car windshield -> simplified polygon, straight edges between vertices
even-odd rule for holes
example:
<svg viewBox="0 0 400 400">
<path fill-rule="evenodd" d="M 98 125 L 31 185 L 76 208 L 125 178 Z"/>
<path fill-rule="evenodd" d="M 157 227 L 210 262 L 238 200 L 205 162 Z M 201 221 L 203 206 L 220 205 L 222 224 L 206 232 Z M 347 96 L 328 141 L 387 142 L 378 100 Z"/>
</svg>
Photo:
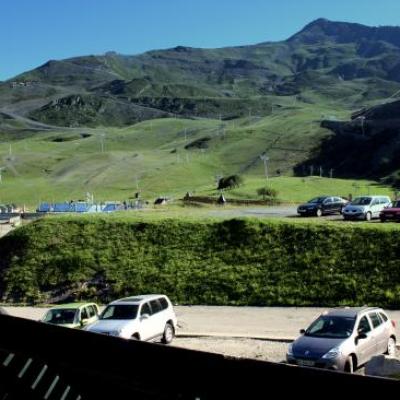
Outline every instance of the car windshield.
<svg viewBox="0 0 400 400">
<path fill-rule="evenodd" d="M 318 203 L 322 203 L 326 197 L 316 197 L 318 198 L 314 198 L 307 202 L 310 203 L 314 203 L 314 204 Z"/>
<path fill-rule="evenodd" d="M 305 333 L 305 336 L 327 338 L 346 338 L 352 335 L 354 327 L 355 322 L 355 318 L 348 317 L 328 316 L 322 316 L 312 323 Z"/>
<path fill-rule="evenodd" d="M 353 205 L 369 205 L 371 202 L 372 198 L 370 197 L 361 197 L 357 198 L 350 203 Z"/>
<path fill-rule="evenodd" d="M 99 319 L 106 320 L 128 320 L 136 318 L 138 309 L 138 305 L 111 305 L 106 307 L 106 308 L 101 315 Z"/>
<path fill-rule="evenodd" d="M 75 317 L 77 310 L 75 309 L 52 309 L 47 312 L 47 313 L 44 319 L 44 322 L 48 322 L 54 324 L 70 324 L 74 323 Z"/>
<path fill-rule="evenodd" d="M 394 201 L 393 203 L 392 201 L 391 207 L 394 208 L 400 208 L 400 201 Z"/>
</svg>

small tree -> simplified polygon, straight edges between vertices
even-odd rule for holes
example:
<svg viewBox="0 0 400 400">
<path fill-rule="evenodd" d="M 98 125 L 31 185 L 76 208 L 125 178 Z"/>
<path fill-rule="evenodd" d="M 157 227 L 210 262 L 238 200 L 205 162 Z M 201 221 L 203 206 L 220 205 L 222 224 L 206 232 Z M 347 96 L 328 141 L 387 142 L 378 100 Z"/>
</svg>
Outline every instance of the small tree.
<svg viewBox="0 0 400 400">
<path fill-rule="evenodd" d="M 235 187 L 237 187 L 243 183 L 243 179 L 238 175 L 231 175 L 231 176 L 219 178 L 218 185 L 217 189 L 219 190 L 224 189 L 231 189 Z"/>
<path fill-rule="evenodd" d="M 272 188 L 268 187 L 262 187 L 257 190 L 257 194 L 260 196 L 263 196 L 263 200 L 266 200 L 266 198 L 270 199 L 274 199 L 277 197 L 278 193 L 278 191 Z"/>
</svg>

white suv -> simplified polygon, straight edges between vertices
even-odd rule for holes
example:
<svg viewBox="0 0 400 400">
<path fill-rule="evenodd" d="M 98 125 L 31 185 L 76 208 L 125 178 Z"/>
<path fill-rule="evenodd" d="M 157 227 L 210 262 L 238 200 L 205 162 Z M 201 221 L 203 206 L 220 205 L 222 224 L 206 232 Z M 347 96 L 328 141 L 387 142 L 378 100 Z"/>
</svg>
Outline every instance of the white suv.
<svg viewBox="0 0 400 400">
<path fill-rule="evenodd" d="M 108 304 L 100 316 L 98 321 L 87 327 L 85 330 L 98 333 L 115 336 L 127 339 L 149 341 L 153 341 L 159 339 L 166 344 L 170 343 L 174 339 L 177 323 L 177 319 L 170 301 L 166 295 L 141 295 L 119 299 Z"/>
<path fill-rule="evenodd" d="M 342 210 L 342 215 L 345 220 L 352 219 L 363 219 L 368 221 L 374 218 L 378 218 L 381 211 L 391 203 L 390 197 L 386 196 L 362 196 L 356 198 Z"/>
</svg>

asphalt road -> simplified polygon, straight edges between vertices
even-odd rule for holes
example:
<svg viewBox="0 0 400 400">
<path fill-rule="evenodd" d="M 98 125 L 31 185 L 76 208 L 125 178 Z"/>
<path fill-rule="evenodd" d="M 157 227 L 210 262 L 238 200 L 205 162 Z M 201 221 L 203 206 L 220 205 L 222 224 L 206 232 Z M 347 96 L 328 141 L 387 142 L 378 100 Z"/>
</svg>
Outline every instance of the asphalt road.
<svg viewBox="0 0 400 400">
<path fill-rule="evenodd" d="M 253 207 L 222 208 L 209 211 L 208 215 L 218 218 L 235 218 L 244 217 L 267 218 L 275 218 L 273 217 L 282 218 L 317 218 L 316 216 L 306 217 L 302 217 L 297 214 L 297 204 L 292 206 L 277 206 L 269 207 L 271 206 L 251 208 Z M 324 215 L 318 219 L 322 220 L 337 221 L 338 223 L 353 224 L 359 223 L 356 221 L 344 221 L 342 215 L 338 214 L 334 214 L 330 215 Z M 380 219 L 375 219 L 369 222 L 372 223 L 380 223 Z"/>
<path fill-rule="evenodd" d="M 213 217 L 233 218 L 242 217 L 254 217 L 258 218 L 267 217 L 282 217 L 297 216 L 297 206 L 280 206 L 278 207 L 263 207 L 253 208 L 243 207 L 224 209 L 213 210 L 209 212 L 209 215 Z"/>
</svg>

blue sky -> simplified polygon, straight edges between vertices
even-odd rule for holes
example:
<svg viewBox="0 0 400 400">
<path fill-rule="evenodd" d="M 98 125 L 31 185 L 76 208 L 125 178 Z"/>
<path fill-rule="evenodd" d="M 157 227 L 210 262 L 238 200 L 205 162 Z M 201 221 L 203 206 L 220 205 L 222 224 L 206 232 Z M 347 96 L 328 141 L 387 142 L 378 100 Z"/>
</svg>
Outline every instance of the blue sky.
<svg viewBox="0 0 400 400">
<path fill-rule="evenodd" d="M 50 59 L 59 59 L 88 54 L 100 54 L 112 50 L 125 54 L 136 54 L 149 50 L 173 47 L 179 45 L 209 48 L 249 44 L 286 39 L 314 19 L 322 17 L 334 20 L 357 22 L 369 25 L 400 25 L 400 0 L 192 0 L 0 0 L 0 80 L 4 80 L 40 65 Z"/>
</svg>

